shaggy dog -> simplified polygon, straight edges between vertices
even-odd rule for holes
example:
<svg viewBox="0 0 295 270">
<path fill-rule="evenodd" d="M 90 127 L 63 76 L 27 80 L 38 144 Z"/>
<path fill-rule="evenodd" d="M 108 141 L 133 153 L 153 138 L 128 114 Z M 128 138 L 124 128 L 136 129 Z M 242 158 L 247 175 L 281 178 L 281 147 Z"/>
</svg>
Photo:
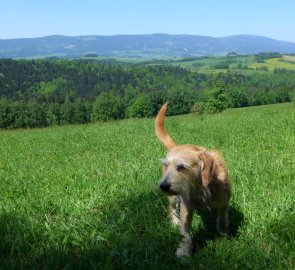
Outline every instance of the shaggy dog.
<svg viewBox="0 0 295 270">
<path fill-rule="evenodd" d="M 163 175 L 160 181 L 160 189 L 167 194 L 170 203 L 169 208 L 170 214 L 173 224 L 180 225 L 180 231 L 183 236 L 183 240 L 180 244 L 176 252 L 176 256 L 190 256 L 192 253 L 192 239 L 189 233 L 191 225 L 193 213 L 196 209 L 213 208 L 217 208 L 217 232 L 226 234 L 228 229 L 228 210 L 231 193 L 231 185 L 227 170 L 221 156 L 217 152 L 209 151 L 202 147 L 190 145 L 176 145 L 167 132 L 164 126 L 164 120 L 167 107 L 167 103 L 161 107 L 155 120 L 155 127 L 156 135 L 169 152 L 162 161 L 162 169 Z M 180 209 L 180 219 L 177 214 Z"/>
</svg>

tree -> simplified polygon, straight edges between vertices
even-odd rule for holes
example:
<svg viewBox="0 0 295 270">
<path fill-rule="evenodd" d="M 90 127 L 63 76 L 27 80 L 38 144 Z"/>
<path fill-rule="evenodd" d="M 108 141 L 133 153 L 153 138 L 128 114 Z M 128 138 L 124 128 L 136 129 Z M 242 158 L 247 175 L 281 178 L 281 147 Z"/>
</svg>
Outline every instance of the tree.
<svg viewBox="0 0 295 270">
<path fill-rule="evenodd" d="M 141 95 L 139 95 L 133 102 L 130 107 L 129 106 L 126 112 L 127 117 L 146 117 L 150 116 L 149 108 L 148 103 L 148 99 L 147 95 L 143 94 Z"/>
<path fill-rule="evenodd" d="M 86 103 L 85 105 L 80 99 L 76 99 L 73 104 L 73 123 L 86 123 L 90 121 L 89 112 L 87 109 Z"/>
<path fill-rule="evenodd" d="M 193 101 L 191 93 L 185 90 L 179 91 L 174 90 L 174 91 L 169 92 L 168 95 L 167 99 L 169 103 L 169 109 L 167 113 L 169 115 L 173 115 L 189 113 L 193 104 Z"/>
<path fill-rule="evenodd" d="M 248 106 L 248 102 L 244 89 L 239 89 L 236 87 L 228 87 L 227 91 L 226 92 L 226 96 L 228 104 L 229 107 L 234 108 L 243 107 Z"/>
<path fill-rule="evenodd" d="M 74 110 L 73 105 L 70 100 L 67 96 L 65 102 L 61 105 L 60 110 L 60 123 L 63 124 L 72 124 L 74 119 Z"/>
<path fill-rule="evenodd" d="M 17 128 L 16 123 L 17 119 L 21 116 L 18 104 L 15 104 L 17 103 L 7 99 L 1 99 L 0 102 L 0 128 Z"/>
<path fill-rule="evenodd" d="M 51 124 L 47 114 L 47 111 L 46 104 L 40 104 L 35 101 L 36 100 L 30 100 L 26 105 L 26 115 L 25 113 L 26 119 L 26 127 L 43 127 L 48 126 Z"/>
<path fill-rule="evenodd" d="M 228 106 L 227 97 L 226 99 L 224 82 L 218 81 L 213 89 L 211 89 L 208 93 L 208 100 L 206 106 L 206 111 L 210 113 L 216 113 L 221 112 L 227 108 Z"/>
<path fill-rule="evenodd" d="M 124 118 L 124 114 L 125 110 L 124 105 L 120 97 L 106 92 L 104 92 L 98 96 L 95 101 L 93 105 L 92 118 L 93 121 L 107 121 L 119 119 Z"/>
</svg>

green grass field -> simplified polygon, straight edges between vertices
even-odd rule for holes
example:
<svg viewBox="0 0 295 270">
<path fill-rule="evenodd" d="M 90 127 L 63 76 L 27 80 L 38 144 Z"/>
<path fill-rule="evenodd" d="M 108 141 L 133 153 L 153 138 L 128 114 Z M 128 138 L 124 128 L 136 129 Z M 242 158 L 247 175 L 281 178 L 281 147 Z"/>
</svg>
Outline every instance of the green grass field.
<svg viewBox="0 0 295 270">
<path fill-rule="evenodd" d="M 226 72 L 229 70 L 232 72 L 237 72 L 245 74 L 251 74 L 259 72 L 262 73 L 268 72 L 272 72 L 276 69 L 282 69 L 295 70 L 295 57 L 293 56 L 284 55 L 282 58 L 276 58 L 268 59 L 263 63 L 257 63 L 254 55 L 241 55 L 239 56 L 235 56 L 227 57 L 223 56 L 217 57 L 199 58 L 192 61 L 175 62 L 173 65 L 178 66 L 203 73 L 209 74 L 212 73 Z M 216 68 L 216 65 L 229 60 L 229 66 L 225 69 L 220 68 Z M 262 68 L 267 68 L 267 70 L 259 70 Z"/>
<path fill-rule="evenodd" d="M 249 66 L 252 68 L 256 68 L 258 69 L 263 67 L 267 67 L 269 71 L 273 71 L 275 69 L 282 69 L 295 70 L 295 64 L 294 57 L 289 56 L 285 56 L 282 58 L 274 58 L 265 60 L 265 63 L 254 63 Z"/>
<path fill-rule="evenodd" d="M 266 70 L 260 70 L 259 68 L 267 66 L 266 62 L 259 66 L 260 65 L 256 62 L 255 55 L 239 55 L 235 56 L 220 56 L 202 57 L 194 59 L 190 61 L 186 61 L 184 58 L 183 61 L 179 60 L 179 62 L 172 62 L 171 65 L 177 66 L 201 73 L 208 74 L 216 74 L 229 71 L 233 73 L 237 73 L 248 74 L 250 75 L 254 73 L 266 73 L 273 70 L 275 68 L 280 68 L 284 63 L 277 63 L 277 62 L 272 65 L 273 69 Z M 223 68 L 219 67 L 221 63 L 228 63 L 228 68 Z"/>
<path fill-rule="evenodd" d="M 228 57 L 224 56 L 214 57 L 204 57 L 196 58 L 195 60 L 191 61 L 186 61 L 173 63 L 173 65 L 175 65 L 183 67 L 183 68 L 196 69 L 200 71 L 212 70 L 216 69 L 213 66 L 221 62 L 222 61 L 229 61 L 230 65 L 229 68 L 237 68 L 238 63 L 239 64 L 244 65 L 249 65 L 255 62 L 255 56 L 253 55 L 242 55 L 238 56 L 234 56 Z"/>
<path fill-rule="evenodd" d="M 231 237 L 223 238 L 216 235 L 210 213 L 203 213 L 203 219 L 195 215 L 192 232 L 196 251 L 191 258 L 177 259 L 174 254 L 180 239 L 179 231 L 171 226 L 168 216 L 166 196 L 159 191 L 158 183 L 161 173 L 159 160 L 164 156 L 165 151 L 155 138 L 153 119 L 127 120 L 104 124 L 57 127 L 45 129 L 6 131 L 0 131 L 0 269 L 285 269 L 295 269 L 295 112 L 294 104 L 285 104 L 228 110 L 221 114 L 206 116 L 193 114 L 166 118 L 166 126 L 176 143 L 188 143 L 200 145 L 221 151 L 227 163 L 233 184 L 234 193 L 231 203 L 230 217 Z"/>
<path fill-rule="evenodd" d="M 100 56 L 96 57 L 85 57 L 81 59 L 90 59 L 94 60 L 120 64 L 129 64 L 134 65 L 139 64 L 160 65 L 158 64 L 177 66 L 193 71 L 206 74 L 216 74 L 224 72 L 240 73 L 250 75 L 259 73 L 263 74 L 274 71 L 274 69 L 280 69 L 295 70 L 295 57 L 290 55 L 283 55 L 282 58 L 275 58 L 267 59 L 262 63 L 258 63 L 254 54 L 249 54 L 247 55 L 225 56 L 216 56 L 188 58 L 168 58 L 159 56 L 162 62 L 158 62 L 147 57 L 126 57 L 104 57 Z M 228 68 L 221 68 L 220 63 L 228 63 Z"/>
</svg>

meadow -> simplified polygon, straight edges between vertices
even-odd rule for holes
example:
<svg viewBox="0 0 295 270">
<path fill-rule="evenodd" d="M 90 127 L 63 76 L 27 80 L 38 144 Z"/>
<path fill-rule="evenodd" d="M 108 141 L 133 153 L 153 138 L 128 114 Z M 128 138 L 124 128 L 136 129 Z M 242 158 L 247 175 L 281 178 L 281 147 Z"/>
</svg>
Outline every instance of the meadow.
<svg viewBox="0 0 295 270">
<path fill-rule="evenodd" d="M 257 62 L 257 59 L 255 59 L 255 55 L 238 55 L 234 56 L 205 57 L 196 58 L 189 61 L 185 60 L 181 61 L 172 63 L 172 65 L 182 67 L 188 69 L 192 71 L 197 71 L 201 73 L 208 74 L 216 74 L 220 72 L 225 72 L 229 70 L 236 73 L 249 74 L 259 73 L 263 74 L 267 72 L 272 72 L 276 69 L 280 69 L 295 70 L 295 57 L 290 55 L 284 55 L 280 58 L 273 58 L 267 59 L 262 62 Z"/>
<path fill-rule="evenodd" d="M 226 63 L 228 64 L 228 68 L 226 69 L 245 70 L 241 67 L 244 67 L 256 62 L 255 57 L 255 56 L 250 54 L 248 55 L 225 56 L 206 57 L 202 57 L 196 58 L 191 61 L 181 61 L 173 63 L 173 65 L 179 66 L 192 70 L 196 70 L 200 72 L 219 72 L 223 70 L 217 66 L 222 63 Z"/>
<path fill-rule="evenodd" d="M 174 254 L 180 239 L 179 231 L 171 226 L 167 211 L 167 198 L 159 191 L 158 182 L 161 175 L 160 160 L 166 152 L 154 136 L 154 119 L 130 119 L 101 124 L 75 125 L 29 130 L 0 131 L 0 269 L 295 269 L 295 154 L 295 108 L 293 103 L 225 110 L 222 114 L 204 115 L 190 114 L 166 118 L 166 126 L 172 138 L 179 144 L 186 143 L 201 145 L 210 149 L 219 149 L 226 161 L 233 184 L 233 193 L 230 212 L 230 237 L 217 236 L 212 218 L 215 213 L 209 210 L 194 218 L 192 233 L 195 247 L 195 254 L 189 258 L 177 259 Z"/>
<path fill-rule="evenodd" d="M 149 60 L 143 57 L 93 57 L 85 57 L 81 59 L 90 59 L 109 63 L 125 65 L 157 65 L 162 64 L 181 67 L 193 72 L 196 71 L 205 74 L 217 74 L 221 72 L 225 72 L 230 71 L 234 73 L 240 73 L 250 75 L 256 73 L 264 74 L 268 72 L 272 72 L 276 69 L 280 69 L 295 70 L 295 56 L 291 55 L 281 55 L 281 57 L 271 57 L 261 62 L 257 61 L 255 54 L 240 55 L 232 54 L 233 55 L 221 56 L 203 56 L 187 58 L 176 57 L 174 58 L 164 58 Z"/>
<path fill-rule="evenodd" d="M 257 69 L 265 67 L 270 71 L 274 71 L 274 69 L 282 69 L 295 70 L 295 57 L 291 56 L 285 56 L 282 58 L 276 58 L 268 59 L 264 62 L 266 63 L 254 63 L 250 65 L 251 68 L 255 68 Z"/>
</svg>

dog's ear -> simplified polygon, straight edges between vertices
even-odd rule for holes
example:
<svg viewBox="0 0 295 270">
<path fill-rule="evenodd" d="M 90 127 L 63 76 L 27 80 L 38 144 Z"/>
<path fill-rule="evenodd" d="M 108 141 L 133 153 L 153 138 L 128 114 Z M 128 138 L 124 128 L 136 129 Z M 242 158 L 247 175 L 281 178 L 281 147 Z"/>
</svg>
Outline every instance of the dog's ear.
<svg viewBox="0 0 295 270">
<path fill-rule="evenodd" d="M 200 154 L 201 172 L 202 182 L 205 187 L 207 187 L 213 177 L 214 171 L 214 161 L 210 154 L 208 152 L 204 152 Z"/>
</svg>

